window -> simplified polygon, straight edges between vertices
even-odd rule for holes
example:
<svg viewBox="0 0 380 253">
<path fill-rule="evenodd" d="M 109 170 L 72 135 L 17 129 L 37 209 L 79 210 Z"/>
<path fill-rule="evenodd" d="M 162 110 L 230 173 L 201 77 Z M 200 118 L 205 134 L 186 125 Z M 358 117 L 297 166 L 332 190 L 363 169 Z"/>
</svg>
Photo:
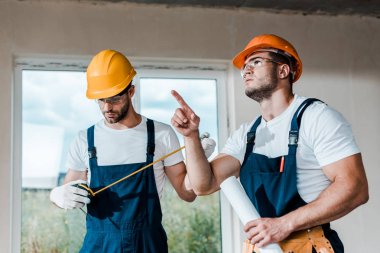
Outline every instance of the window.
<svg viewBox="0 0 380 253">
<path fill-rule="evenodd" d="M 161 199 L 161 203 L 163 214 L 163 224 L 168 235 L 169 251 L 174 253 L 189 252 L 221 252 L 221 239 L 220 218 L 219 197 L 218 193 L 207 197 L 198 198 L 192 203 L 186 203 L 178 198 L 173 188 L 167 183 L 164 188 L 164 193 Z M 148 117 L 165 123 L 170 125 L 170 121 L 175 109 L 179 106 L 170 93 L 171 89 L 176 89 L 187 101 L 192 108 L 202 118 L 201 127 L 201 133 L 207 130 L 213 138 L 217 140 L 217 127 L 216 80 L 197 79 L 141 78 L 138 87 L 140 90 L 140 101 L 141 113 Z M 183 145 L 183 137 L 178 135 L 182 147 Z"/>
<path fill-rule="evenodd" d="M 61 183 L 67 169 L 65 164 L 68 148 L 78 131 L 86 128 L 102 117 L 96 105 L 93 101 L 85 99 L 86 80 L 84 72 L 31 70 L 22 70 L 22 165 L 21 220 L 21 252 L 78 252 L 82 243 L 85 227 L 85 215 L 79 210 L 65 211 L 55 207 L 49 200 L 49 194 L 51 189 Z"/>
<path fill-rule="evenodd" d="M 135 103 L 142 114 L 170 125 L 170 121 L 174 111 L 179 105 L 170 92 L 173 89 L 180 93 L 188 104 L 201 119 L 200 128 L 200 133 L 208 132 L 212 138 L 216 140 L 217 144 L 226 140 L 227 125 L 226 121 L 225 104 L 225 69 L 218 69 L 218 66 L 196 67 L 190 65 L 166 64 L 162 62 L 150 65 L 137 62 L 137 86 Z M 226 203 L 221 203 L 218 193 L 208 196 L 199 197 L 192 203 L 187 203 L 180 200 L 171 186 L 166 184 L 161 202 L 163 211 L 163 223 L 168 235 L 171 252 L 223 252 L 229 252 L 222 243 L 222 220 L 221 209 Z M 183 136 L 177 134 L 182 146 L 183 144 Z M 229 234 L 232 232 L 223 230 L 223 234 Z M 218 153 L 218 146 L 213 156 Z M 187 240 L 183 240 L 184 235 L 188 237 Z M 226 236 L 230 242 L 231 236 Z"/>
<path fill-rule="evenodd" d="M 77 132 L 96 122 L 102 117 L 95 103 L 85 98 L 85 69 L 88 61 L 53 60 L 17 59 L 15 75 L 13 154 L 13 204 L 12 230 L 13 252 L 77 252 L 81 245 L 85 231 L 85 215 L 79 210 L 66 212 L 55 207 L 49 202 L 49 190 L 55 186 L 66 171 L 65 160 L 68 147 Z M 134 81 L 137 86 L 137 91 L 134 98 L 134 106 L 144 115 L 163 122 L 168 123 L 177 105 L 175 99 L 169 94 L 171 89 L 177 90 L 201 118 L 201 133 L 206 131 L 219 143 L 225 141 L 227 136 L 227 123 L 225 93 L 225 83 L 226 63 L 190 64 L 158 62 L 132 61 L 136 67 L 138 74 Z M 195 203 L 190 204 L 180 201 L 171 187 L 166 187 L 163 201 L 164 223 L 169 239 L 170 252 L 183 252 L 186 247 L 192 252 L 191 247 L 198 248 L 200 244 L 206 246 L 205 252 L 221 252 L 221 236 L 227 239 L 223 241 L 223 252 L 229 252 L 225 245 L 232 237 L 230 211 L 226 211 L 226 203 L 222 200 L 220 207 L 219 194 L 201 198 Z M 184 205 L 196 211 L 181 216 Z M 185 225 L 188 232 L 185 236 L 188 240 L 184 243 L 182 231 Z M 204 237 L 205 233 L 213 234 L 215 237 Z M 214 205 L 209 208 L 210 200 Z M 160 111 L 164 107 L 166 112 Z M 183 138 L 179 137 L 181 143 Z"/>
</svg>

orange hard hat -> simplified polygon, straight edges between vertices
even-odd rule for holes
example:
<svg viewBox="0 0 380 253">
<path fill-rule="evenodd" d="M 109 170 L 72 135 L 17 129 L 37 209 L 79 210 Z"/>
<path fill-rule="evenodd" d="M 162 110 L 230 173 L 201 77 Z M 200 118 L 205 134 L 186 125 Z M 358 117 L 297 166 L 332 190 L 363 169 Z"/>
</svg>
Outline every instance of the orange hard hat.
<svg viewBox="0 0 380 253">
<path fill-rule="evenodd" d="M 87 98 L 92 99 L 97 99 L 106 98 L 114 96 L 118 94 L 126 88 L 131 82 L 133 78 L 136 74 L 135 70 L 129 61 L 124 55 L 119 52 L 112 50 L 106 50 L 102 51 L 95 55 L 88 66 L 86 76 L 87 74 L 87 90 L 86 94 Z"/>
<path fill-rule="evenodd" d="M 265 51 L 273 52 L 281 54 L 289 58 L 293 58 L 296 66 L 291 66 L 293 74 L 293 82 L 295 82 L 300 78 L 302 71 L 302 62 L 298 55 L 296 50 L 291 43 L 284 39 L 278 36 L 271 34 L 264 34 L 255 37 L 250 41 L 243 51 L 239 53 L 234 57 L 233 62 L 234 66 L 240 69 L 244 66 L 246 58 L 256 52 Z"/>
</svg>

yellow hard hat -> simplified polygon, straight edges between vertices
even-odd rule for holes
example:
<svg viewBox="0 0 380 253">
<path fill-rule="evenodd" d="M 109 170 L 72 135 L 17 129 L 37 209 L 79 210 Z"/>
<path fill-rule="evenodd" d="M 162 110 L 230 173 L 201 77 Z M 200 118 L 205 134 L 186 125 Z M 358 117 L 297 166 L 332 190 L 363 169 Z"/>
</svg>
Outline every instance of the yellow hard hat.
<svg viewBox="0 0 380 253">
<path fill-rule="evenodd" d="M 246 58 L 256 52 L 263 51 L 267 51 L 274 52 L 285 55 L 290 58 L 293 58 L 295 62 L 295 66 L 292 66 L 293 78 L 293 82 L 295 82 L 300 78 L 302 71 L 302 62 L 299 57 L 297 52 L 291 43 L 284 39 L 278 36 L 271 34 L 264 34 L 255 37 L 248 43 L 244 50 L 240 52 L 234 57 L 233 62 L 234 66 L 240 69 L 244 66 Z"/>
<path fill-rule="evenodd" d="M 88 66 L 86 76 L 87 74 L 87 89 L 86 94 L 87 98 L 92 99 L 97 99 L 106 98 L 114 96 L 118 94 L 126 88 L 131 82 L 136 73 L 135 69 L 133 67 L 125 56 L 119 52 L 112 50 L 107 50 L 102 51 L 95 55 Z"/>
</svg>

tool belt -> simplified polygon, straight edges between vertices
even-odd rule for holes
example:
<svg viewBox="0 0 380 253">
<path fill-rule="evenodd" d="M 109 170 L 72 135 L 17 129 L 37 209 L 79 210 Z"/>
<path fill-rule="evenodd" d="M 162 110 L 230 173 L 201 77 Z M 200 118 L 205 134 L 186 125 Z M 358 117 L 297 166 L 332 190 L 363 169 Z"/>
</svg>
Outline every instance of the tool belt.
<svg viewBox="0 0 380 253">
<path fill-rule="evenodd" d="M 312 228 L 304 230 L 294 232 L 288 237 L 284 240 L 279 243 L 279 244 L 282 249 L 284 253 L 312 253 L 312 249 L 319 253 L 335 253 L 329 241 L 325 236 L 323 231 L 322 226 L 317 226 Z M 251 244 L 249 240 L 246 240 L 243 244 L 243 249 L 242 253 L 260 253 L 260 250 Z"/>
</svg>

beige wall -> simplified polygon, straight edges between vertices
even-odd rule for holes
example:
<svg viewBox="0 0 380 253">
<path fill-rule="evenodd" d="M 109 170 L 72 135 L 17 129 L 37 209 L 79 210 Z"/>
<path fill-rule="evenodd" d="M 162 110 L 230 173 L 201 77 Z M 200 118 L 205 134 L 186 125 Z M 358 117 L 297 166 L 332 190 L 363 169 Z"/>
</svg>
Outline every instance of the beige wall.
<svg viewBox="0 0 380 253">
<path fill-rule="evenodd" d="M 379 237 L 380 220 L 377 215 L 380 209 L 380 172 L 378 168 L 378 153 L 380 149 L 380 99 L 380 19 L 342 16 L 331 17 L 276 14 L 257 11 L 220 10 L 183 8 L 169 8 L 162 6 L 150 6 L 131 4 L 104 4 L 100 5 L 73 1 L 11 1 L 0 1 L 0 105 L 2 109 L 0 113 L 0 204 L 0 238 L 1 252 L 10 252 L 11 244 L 10 232 L 11 206 L 12 158 L 12 116 L 13 60 L 15 56 L 42 55 L 72 55 L 87 56 L 105 48 L 112 48 L 120 50 L 131 56 L 207 59 L 231 59 L 248 41 L 253 35 L 263 33 L 273 33 L 283 36 L 293 42 L 304 62 L 304 73 L 301 80 L 294 86 L 298 94 L 320 98 L 343 113 L 352 124 L 359 145 L 362 151 L 370 185 L 370 202 L 334 224 L 339 231 L 346 246 L 347 252 L 378 252 L 378 247 L 374 244 Z M 258 106 L 244 97 L 239 75 L 236 70 L 228 79 L 234 87 L 229 93 L 231 126 L 236 127 L 242 122 L 248 121 L 258 113 Z"/>
</svg>

